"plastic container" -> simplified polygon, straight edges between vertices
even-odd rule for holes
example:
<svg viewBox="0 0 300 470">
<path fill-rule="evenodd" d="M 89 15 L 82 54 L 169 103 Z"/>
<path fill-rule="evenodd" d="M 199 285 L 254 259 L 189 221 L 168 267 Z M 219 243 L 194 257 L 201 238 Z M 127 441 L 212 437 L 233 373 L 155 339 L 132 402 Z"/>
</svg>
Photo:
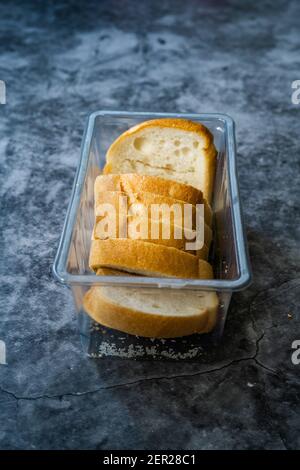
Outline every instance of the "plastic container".
<svg viewBox="0 0 300 470">
<path fill-rule="evenodd" d="M 250 283 L 251 277 L 248 256 L 243 227 L 237 178 L 234 122 L 230 117 L 220 114 L 174 114 L 107 111 L 100 111 L 90 114 L 83 139 L 80 161 L 75 179 L 71 198 L 53 270 L 56 280 L 71 287 L 78 315 L 79 327 L 85 352 L 94 357 L 114 356 L 138 358 L 195 359 L 200 356 L 205 348 L 212 345 L 216 347 L 222 335 L 232 292 L 243 289 Z M 93 189 L 94 181 L 104 165 L 106 151 L 115 138 L 130 127 L 145 120 L 166 117 L 180 117 L 203 123 L 213 134 L 216 147 L 218 151 L 217 166 L 212 206 L 214 211 L 214 220 L 213 224 L 214 236 L 209 260 L 214 267 L 215 280 L 199 280 L 121 276 L 97 276 L 90 271 L 88 263 L 91 235 L 94 221 L 93 204 Z M 217 325 L 212 333 L 167 340 L 136 337 L 103 327 L 94 323 L 82 309 L 83 296 L 91 285 L 103 284 L 153 289 L 153 296 L 157 289 L 215 290 L 220 299 Z"/>
</svg>

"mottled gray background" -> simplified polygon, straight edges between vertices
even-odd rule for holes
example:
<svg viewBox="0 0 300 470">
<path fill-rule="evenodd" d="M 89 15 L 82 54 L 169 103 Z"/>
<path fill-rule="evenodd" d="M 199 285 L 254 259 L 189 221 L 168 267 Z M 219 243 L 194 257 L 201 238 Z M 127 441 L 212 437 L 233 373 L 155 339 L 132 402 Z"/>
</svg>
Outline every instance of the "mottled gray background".
<svg viewBox="0 0 300 470">
<path fill-rule="evenodd" d="M 0 447 L 13 449 L 68 448 L 246 449 L 251 448 L 283 449 L 300 447 L 299 367 L 291 363 L 292 341 L 300 338 L 299 323 L 299 151 L 300 107 L 291 103 L 291 82 L 300 78 L 299 1 L 285 1 L 126 1 L 78 2 L 0 2 L 0 78 L 7 83 L 7 104 L 0 107 L 1 211 L 1 283 L 0 338 L 7 344 L 7 365 L 0 365 Z M 212 112 L 228 113 L 236 120 L 240 185 L 254 276 L 253 286 L 233 297 L 223 342 L 219 349 L 200 361 L 191 363 L 149 362 L 108 359 L 96 362 L 82 355 L 70 291 L 52 280 L 51 268 L 63 223 L 78 160 L 81 139 L 86 119 L 90 112 L 103 108 L 128 110 Z"/>
</svg>

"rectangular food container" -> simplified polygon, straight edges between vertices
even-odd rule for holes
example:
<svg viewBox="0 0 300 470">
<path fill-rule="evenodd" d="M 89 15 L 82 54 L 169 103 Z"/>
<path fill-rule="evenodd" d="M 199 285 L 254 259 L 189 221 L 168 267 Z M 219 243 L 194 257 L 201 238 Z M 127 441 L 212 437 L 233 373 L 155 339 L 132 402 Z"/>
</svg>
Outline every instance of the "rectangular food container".
<svg viewBox="0 0 300 470">
<path fill-rule="evenodd" d="M 237 177 L 234 123 L 230 117 L 222 114 L 177 114 L 101 111 L 97 111 L 89 116 L 83 139 L 80 161 L 75 178 L 72 194 L 53 269 L 54 276 L 60 282 L 69 286 L 72 291 L 78 315 L 79 330 L 85 352 L 92 357 L 114 356 L 123 357 L 161 359 L 195 359 L 201 355 L 204 349 L 212 346 L 216 347 L 222 335 L 230 302 L 232 292 L 243 289 L 250 283 L 251 277 L 247 249 L 242 220 Z M 167 117 L 188 119 L 202 123 L 209 128 L 214 136 L 215 145 L 218 151 L 217 164 L 212 206 L 214 211 L 213 231 L 214 235 L 209 260 L 214 268 L 215 280 L 156 278 L 132 276 L 97 276 L 90 271 L 88 264 L 91 235 L 94 222 L 94 180 L 104 166 L 106 152 L 112 142 L 124 131 L 142 121 Z M 152 289 L 154 297 L 158 289 L 168 289 L 173 292 L 184 289 L 205 291 L 212 290 L 217 292 L 219 299 L 219 308 L 217 324 L 212 333 L 203 335 L 199 334 L 177 339 L 154 339 L 137 337 L 106 328 L 92 321 L 83 310 L 83 297 L 91 286 L 105 284 L 130 288 Z"/>
</svg>

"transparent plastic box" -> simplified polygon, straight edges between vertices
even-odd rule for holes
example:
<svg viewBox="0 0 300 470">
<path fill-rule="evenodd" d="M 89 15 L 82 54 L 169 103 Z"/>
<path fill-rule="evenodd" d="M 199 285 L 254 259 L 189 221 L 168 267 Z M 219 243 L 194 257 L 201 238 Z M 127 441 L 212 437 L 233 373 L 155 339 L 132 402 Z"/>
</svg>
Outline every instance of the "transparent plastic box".
<svg viewBox="0 0 300 470">
<path fill-rule="evenodd" d="M 176 114 L 104 111 L 99 111 L 90 115 L 83 138 L 80 161 L 75 178 L 72 194 L 53 269 L 54 276 L 60 282 L 70 287 L 72 291 L 78 316 L 78 323 L 84 351 L 92 357 L 116 356 L 121 357 L 160 359 L 197 359 L 208 347 L 217 347 L 223 332 L 232 292 L 243 289 L 251 282 L 251 276 L 242 219 L 237 177 L 234 122 L 230 117 L 220 114 Z M 215 280 L 159 278 L 132 276 L 97 276 L 90 271 L 88 264 L 92 230 L 94 222 L 94 180 L 104 166 L 106 152 L 112 142 L 123 132 L 137 123 L 147 120 L 167 117 L 183 118 L 202 123 L 209 128 L 213 135 L 218 154 L 212 205 L 214 212 L 213 228 L 214 234 L 209 260 L 214 270 Z M 154 339 L 134 336 L 106 328 L 94 322 L 83 310 L 83 297 L 91 285 L 105 285 L 136 287 L 143 289 L 152 289 L 154 297 L 157 289 L 167 289 L 175 294 L 179 290 L 215 290 L 219 298 L 219 308 L 217 324 L 213 332 L 209 334 L 199 334 L 173 339 Z"/>
</svg>

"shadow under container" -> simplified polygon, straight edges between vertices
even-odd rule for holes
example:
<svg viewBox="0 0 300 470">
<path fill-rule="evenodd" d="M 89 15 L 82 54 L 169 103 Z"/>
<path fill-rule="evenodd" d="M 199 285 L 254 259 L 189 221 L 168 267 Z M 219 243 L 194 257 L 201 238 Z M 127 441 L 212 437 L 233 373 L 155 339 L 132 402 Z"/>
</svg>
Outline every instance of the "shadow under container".
<svg viewBox="0 0 300 470">
<path fill-rule="evenodd" d="M 251 277 L 246 243 L 243 226 L 237 177 L 234 122 L 229 116 L 220 114 L 176 114 L 108 111 L 98 111 L 89 116 L 83 139 L 80 160 L 73 187 L 72 194 L 53 269 L 56 280 L 71 287 L 78 315 L 78 323 L 84 351 L 92 357 L 112 356 L 130 358 L 171 359 L 198 359 L 209 346 L 217 347 L 223 332 L 232 292 L 243 289 L 250 283 Z M 97 276 L 90 271 L 88 263 L 92 232 L 94 221 L 94 181 L 104 166 L 106 152 L 113 141 L 123 132 L 142 121 L 161 118 L 182 118 L 200 122 L 211 130 L 218 153 L 212 205 L 214 213 L 213 227 L 214 235 L 208 261 L 213 265 L 215 280 L 160 278 L 133 276 Z M 154 297 L 158 289 L 167 289 L 172 292 L 180 290 L 199 291 L 215 291 L 219 299 L 219 308 L 216 326 L 212 333 L 202 335 L 198 334 L 180 338 L 168 339 L 144 338 L 130 335 L 107 328 L 95 323 L 83 310 L 83 298 L 88 289 L 96 285 L 125 286 L 129 288 L 152 289 Z"/>
</svg>

